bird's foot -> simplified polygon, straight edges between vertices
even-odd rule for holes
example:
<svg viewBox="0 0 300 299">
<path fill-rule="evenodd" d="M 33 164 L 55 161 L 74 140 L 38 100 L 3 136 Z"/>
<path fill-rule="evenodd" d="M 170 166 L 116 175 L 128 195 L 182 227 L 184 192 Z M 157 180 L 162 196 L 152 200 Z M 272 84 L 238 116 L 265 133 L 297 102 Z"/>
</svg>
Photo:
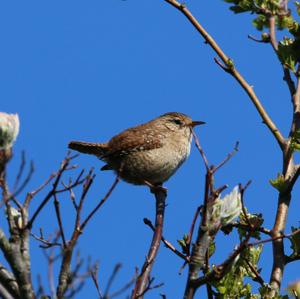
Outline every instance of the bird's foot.
<svg viewBox="0 0 300 299">
<path fill-rule="evenodd" d="M 146 186 L 147 185 L 150 189 L 151 193 L 163 192 L 166 196 L 168 190 L 166 189 L 168 188 L 163 187 L 162 184 L 155 184 L 155 185 L 145 180 L 144 182 Z"/>
</svg>

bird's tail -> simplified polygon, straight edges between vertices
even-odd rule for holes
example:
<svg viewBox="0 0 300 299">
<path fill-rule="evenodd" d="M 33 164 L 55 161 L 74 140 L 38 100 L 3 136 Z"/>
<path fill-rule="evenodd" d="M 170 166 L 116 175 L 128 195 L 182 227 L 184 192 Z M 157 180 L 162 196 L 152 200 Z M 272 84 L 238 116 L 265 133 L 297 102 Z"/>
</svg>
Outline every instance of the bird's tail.
<svg viewBox="0 0 300 299">
<path fill-rule="evenodd" d="M 99 157 L 103 156 L 105 153 L 107 148 L 106 144 L 96 143 L 87 142 L 75 141 L 71 141 L 68 145 L 69 148 L 73 150 L 75 150 L 82 153 L 95 155 Z"/>
</svg>

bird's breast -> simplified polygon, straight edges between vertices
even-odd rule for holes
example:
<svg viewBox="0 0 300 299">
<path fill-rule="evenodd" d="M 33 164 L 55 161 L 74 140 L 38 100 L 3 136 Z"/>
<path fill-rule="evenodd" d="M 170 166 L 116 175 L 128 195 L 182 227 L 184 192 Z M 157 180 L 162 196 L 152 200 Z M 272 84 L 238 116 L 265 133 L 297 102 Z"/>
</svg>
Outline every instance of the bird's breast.
<svg viewBox="0 0 300 299">
<path fill-rule="evenodd" d="M 143 184 L 145 180 L 153 184 L 161 183 L 169 179 L 189 156 L 190 151 L 191 139 L 189 135 L 188 138 L 178 138 L 174 137 L 169 139 L 171 140 L 165 139 L 161 147 L 148 150 L 137 151 L 122 157 L 122 171 L 121 175 L 123 179 L 131 183 L 138 184 Z"/>
</svg>

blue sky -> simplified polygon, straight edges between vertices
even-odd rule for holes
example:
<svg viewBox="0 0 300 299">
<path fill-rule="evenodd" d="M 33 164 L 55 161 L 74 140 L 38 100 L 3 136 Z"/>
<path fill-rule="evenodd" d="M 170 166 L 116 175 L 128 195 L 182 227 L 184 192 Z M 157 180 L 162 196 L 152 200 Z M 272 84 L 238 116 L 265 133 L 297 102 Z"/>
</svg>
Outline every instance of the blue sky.
<svg viewBox="0 0 300 299">
<path fill-rule="evenodd" d="M 69 140 L 106 141 L 121 130 L 149 120 L 167 111 L 177 111 L 189 114 L 192 118 L 206 121 L 207 125 L 196 130 L 211 163 L 216 164 L 224 158 L 238 140 L 240 144 L 240 151 L 216 176 L 217 185 L 229 184 L 229 190 L 239 183 L 253 182 L 246 194 L 246 204 L 250 212 L 264 213 L 266 226 L 272 228 L 278 196 L 267 180 L 275 177 L 281 168 L 281 154 L 276 143 L 262 122 L 246 95 L 232 78 L 219 68 L 213 61 L 215 55 L 184 17 L 163 1 L 144 0 L 80 1 L 32 1 L 5 1 L 0 4 L 1 45 L 0 50 L 0 111 L 19 113 L 21 124 L 20 134 L 14 148 L 15 157 L 10 166 L 9 179 L 13 178 L 17 170 L 22 150 L 26 151 L 27 157 L 34 160 L 36 171 L 26 191 L 32 190 L 57 169 L 67 150 Z M 124 265 L 114 287 L 122 286 L 134 274 L 134 267 L 142 265 L 151 237 L 151 232 L 142 222 L 143 217 L 154 219 L 154 201 L 147 188 L 132 186 L 122 182 L 105 205 L 90 222 L 78 245 L 82 255 L 100 261 L 100 285 L 103 289 L 115 264 L 120 262 Z M 222 0 L 214 0 L 203 2 L 189 0 L 187 5 L 235 63 L 237 67 L 254 88 L 273 120 L 286 135 L 290 127 L 291 107 L 288 91 L 282 79 L 281 69 L 269 45 L 255 43 L 246 38 L 248 34 L 258 35 L 251 24 L 251 15 L 233 15 Z M 166 184 L 169 191 L 164 236 L 174 244 L 187 232 L 196 207 L 203 201 L 204 167 L 199 154 L 193 145 L 190 158 Z M 157 283 L 165 282 L 163 287 L 150 293 L 147 298 L 158 298 L 158 293 L 164 293 L 170 298 L 180 298 L 183 292 L 187 273 L 177 275 L 182 261 L 162 246 L 153 271 Z M 86 204 L 86 213 L 92 208 L 108 189 L 114 178 L 112 173 L 99 171 L 103 164 L 94 157 L 82 155 L 75 162 L 82 168 L 95 167 L 97 175 Z M 34 233 L 42 226 L 47 234 L 57 228 L 52 202 L 39 216 Z M 42 273 L 47 288 L 45 261 L 36 241 L 32 240 L 34 282 L 38 273 Z M 221 262 L 237 243 L 237 239 L 221 235 L 217 240 L 217 252 L 215 262 Z M 271 245 L 267 243 L 261 262 L 263 278 L 268 282 L 271 265 Z M 72 227 L 74 216 L 67 197 L 61 197 L 64 224 L 68 229 Z M 293 199 L 287 225 L 298 225 L 299 200 Z M 296 263 L 287 267 L 283 287 L 299 277 Z M 90 280 L 77 298 L 96 298 L 96 291 Z M 42 199 L 42 195 L 34 199 L 33 208 Z M 299 186 L 296 186 L 295 197 L 299 197 Z M 198 293 L 206 294 L 202 288 Z"/>
</svg>

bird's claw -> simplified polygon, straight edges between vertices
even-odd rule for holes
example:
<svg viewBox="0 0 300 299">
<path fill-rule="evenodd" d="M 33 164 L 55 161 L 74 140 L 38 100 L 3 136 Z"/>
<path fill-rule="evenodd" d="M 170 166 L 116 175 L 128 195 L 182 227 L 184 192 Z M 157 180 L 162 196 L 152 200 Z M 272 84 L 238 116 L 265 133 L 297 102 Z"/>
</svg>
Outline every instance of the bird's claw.
<svg viewBox="0 0 300 299">
<path fill-rule="evenodd" d="M 146 186 L 147 185 L 150 189 L 150 192 L 156 194 L 154 193 L 162 192 L 166 195 L 168 190 L 160 184 L 154 185 L 151 183 L 145 180 L 144 182 Z"/>
</svg>

